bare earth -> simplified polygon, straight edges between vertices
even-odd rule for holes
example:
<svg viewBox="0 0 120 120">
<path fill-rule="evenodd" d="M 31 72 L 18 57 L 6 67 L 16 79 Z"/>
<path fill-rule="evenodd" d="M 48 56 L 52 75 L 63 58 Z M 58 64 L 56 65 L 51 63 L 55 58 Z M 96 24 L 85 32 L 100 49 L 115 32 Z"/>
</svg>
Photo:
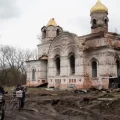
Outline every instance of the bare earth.
<svg viewBox="0 0 120 120">
<path fill-rule="evenodd" d="M 119 91 L 118 89 L 111 92 L 112 91 L 104 91 L 92 90 L 86 93 L 82 92 L 76 93 L 73 91 L 54 91 L 38 90 L 33 92 L 29 92 L 27 95 L 25 107 L 22 111 L 19 112 L 17 109 L 9 110 L 9 104 L 6 110 L 6 113 L 5 120 L 120 120 L 120 99 L 119 101 L 120 95 L 120 89 Z M 38 89 L 40 88 L 35 88 Z"/>
</svg>

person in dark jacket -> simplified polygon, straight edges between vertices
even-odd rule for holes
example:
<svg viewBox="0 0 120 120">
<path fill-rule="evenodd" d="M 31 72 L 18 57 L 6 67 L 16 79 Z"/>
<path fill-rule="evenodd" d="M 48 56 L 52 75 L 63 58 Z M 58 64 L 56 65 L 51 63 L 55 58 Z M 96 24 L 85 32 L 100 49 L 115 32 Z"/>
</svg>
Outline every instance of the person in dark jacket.
<svg viewBox="0 0 120 120">
<path fill-rule="evenodd" d="M 16 91 L 20 91 L 19 90 L 23 91 L 23 94 L 21 100 L 21 108 L 24 108 L 25 100 L 26 94 L 26 90 L 22 85 L 18 84 L 16 88 Z"/>
</svg>

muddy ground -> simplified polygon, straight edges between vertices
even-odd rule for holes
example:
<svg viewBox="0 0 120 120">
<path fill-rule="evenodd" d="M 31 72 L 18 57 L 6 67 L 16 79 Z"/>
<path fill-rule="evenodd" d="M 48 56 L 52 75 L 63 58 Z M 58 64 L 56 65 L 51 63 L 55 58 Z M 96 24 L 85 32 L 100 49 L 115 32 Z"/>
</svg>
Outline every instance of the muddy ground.
<svg viewBox="0 0 120 120">
<path fill-rule="evenodd" d="M 27 94 L 26 103 L 24 109 L 21 111 L 19 112 L 15 107 L 13 110 L 9 110 L 9 104 L 6 110 L 6 113 L 5 120 L 120 120 L 120 90 L 118 89 L 111 91 L 110 90 L 106 91 L 102 90 L 101 91 L 95 90 L 90 90 L 90 91 L 86 93 L 82 92 L 76 93 L 72 90 L 73 91 L 55 91 L 39 90 L 32 92 L 28 92 Z"/>
</svg>

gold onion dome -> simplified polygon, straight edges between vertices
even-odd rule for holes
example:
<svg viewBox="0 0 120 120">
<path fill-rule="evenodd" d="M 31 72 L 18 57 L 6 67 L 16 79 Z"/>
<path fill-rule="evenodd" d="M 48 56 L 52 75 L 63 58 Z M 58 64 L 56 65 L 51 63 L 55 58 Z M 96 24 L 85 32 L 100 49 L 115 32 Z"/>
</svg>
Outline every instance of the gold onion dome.
<svg viewBox="0 0 120 120">
<path fill-rule="evenodd" d="M 53 17 L 52 20 L 51 18 L 46 26 L 47 26 L 47 27 L 52 25 L 53 26 L 57 26 L 56 22 L 55 21 Z"/>
<path fill-rule="evenodd" d="M 108 14 L 108 8 L 104 5 L 102 4 L 100 0 L 98 0 L 95 5 L 91 8 L 90 13 L 91 14 L 95 12 L 107 12 Z"/>
</svg>

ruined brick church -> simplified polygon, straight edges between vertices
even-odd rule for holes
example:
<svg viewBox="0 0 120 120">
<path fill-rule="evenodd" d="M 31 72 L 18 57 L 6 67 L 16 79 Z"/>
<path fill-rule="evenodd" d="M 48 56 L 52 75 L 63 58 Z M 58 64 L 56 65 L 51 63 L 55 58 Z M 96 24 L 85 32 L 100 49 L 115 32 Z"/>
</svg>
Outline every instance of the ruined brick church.
<svg viewBox="0 0 120 120">
<path fill-rule="evenodd" d="M 78 36 L 75 34 L 68 32 L 64 31 L 59 25 L 57 25 L 54 18 L 50 19 L 50 20 L 47 25 L 42 27 L 41 29 L 42 35 L 41 42 L 42 43 L 37 45 L 38 49 L 38 55 L 39 59 L 35 60 L 27 61 L 27 85 L 30 86 L 35 86 L 44 83 L 48 82 L 48 87 L 53 87 L 61 89 L 68 89 L 72 86 L 73 86 L 78 89 L 95 87 L 99 87 L 107 89 L 109 84 L 109 78 L 115 78 L 119 76 L 119 69 L 120 39 L 120 35 L 116 34 L 117 33 L 108 32 L 108 24 L 109 20 L 108 15 L 108 8 L 104 5 L 102 4 L 100 0 L 98 0 L 95 5 L 91 8 L 90 12 L 91 20 L 90 19 L 91 27 L 91 33 L 83 36 Z"/>
</svg>

